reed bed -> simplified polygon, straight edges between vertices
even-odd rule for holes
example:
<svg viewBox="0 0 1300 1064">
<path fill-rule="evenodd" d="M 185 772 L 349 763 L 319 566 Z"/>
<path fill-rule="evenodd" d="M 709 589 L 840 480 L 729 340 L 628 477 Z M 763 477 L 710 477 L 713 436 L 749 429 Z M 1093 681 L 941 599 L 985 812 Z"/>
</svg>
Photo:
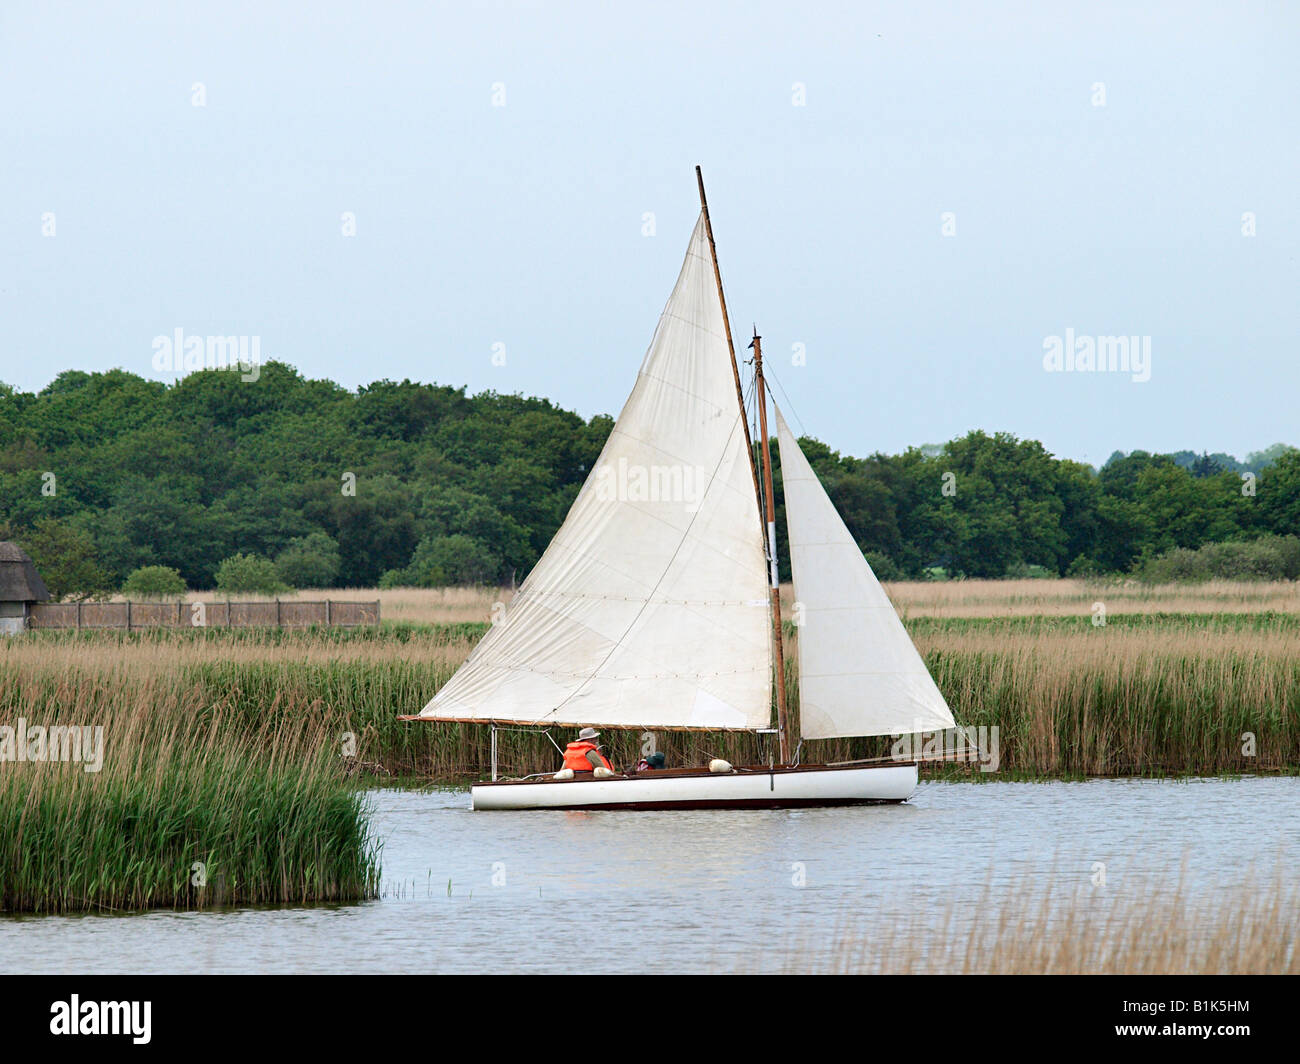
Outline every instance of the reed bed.
<svg viewBox="0 0 1300 1064">
<path fill-rule="evenodd" d="M 797 943 L 785 952 L 784 966 L 788 971 L 845 974 L 1103 974 L 1126 975 L 1207 974 L 1300 974 L 1300 886 L 1279 874 L 1271 883 L 1253 879 L 1230 891 L 1196 889 L 1183 878 L 1171 889 L 1147 882 L 1114 894 L 1085 885 L 1060 890 L 1057 879 L 996 890 L 987 886 L 976 904 L 949 907 L 941 920 L 919 917 L 903 903 L 869 919 L 846 918 L 832 943 Z"/>
<path fill-rule="evenodd" d="M 916 634 L 917 644 L 960 724 L 999 727 L 1001 765 L 1006 771 L 1030 775 L 1095 776 L 1290 771 L 1300 768 L 1300 657 L 1297 631 L 1284 629 L 1223 631 L 1219 626 L 1171 625 L 1163 627 L 1110 625 L 1093 629 L 1042 629 L 1008 633 L 987 627 Z"/>
<path fill-rule="evenodd" d="M 1089 617 L 913 617 L 907 625 L 960 725 L 998 728 L 998 770 L 988 774 L 969 764 L 935 767 L 933 772 L 984 779 L 1277 772 L 1300 772 L 1300 616 L 1286 613 L 1192 614 L 1128 614 L 1097 627 Z M 485 726 L 397 721 L 397 715 L 417 712 L 461 664 L 488 625 L 456 621 L 436 625 L 389 624 L 363 629 L 33 633 L 0 643 L 0 673 L 59 688 L 67 706 L 93 705 L 111 691 L 148 690 L 140 704 L 162 698 L 154 713 L 167 716 L 166 699 L 173 691 L 190 698 L 197 723 L 219 718 L 237 729 L 253 729 L 284 720 L 314 721 L 332 737 L 354 736 L 357 764 L 382 774 L 453 780 L 482 777 L 489 769 Z M 770 740 L 742 733 L 659 733 L 654 740 L 672 764 L 698 764 L 715 755 L 742 763 L 766 762 Z M 537 730 L 502 731 L 499 736 L 500 771 L 511 776 L 554 769 L 570 730 L 553 728 L 550 737 Z M 804 760 L 833 761 L 888 755 L 890 739 L 807 742 Z M 640 732 L 605 731 L 604 741 L 618 764 L 633 763 L 646 740 Z M 788 624 L 790 695 L 797 714 L 797 628 Z"/>
<path fill-rule="evenodd" d="M 97 772 L 76 760 L 0 764 L 0 911 L 47 913 L 334 901 L 374 897 L 379 883 L 378 849 L 368 834 L 366 799 L 346 778 L 335 735 L 320 722 L 271 712 L 254 725 L 234 719 L 195 686 L 176 682 L 176 676 L 141 676 L 127 669 L 74 668 L 58 672 L 0 668 L 0 723 L 103 727 L 103 759 Z"/>
</svg>

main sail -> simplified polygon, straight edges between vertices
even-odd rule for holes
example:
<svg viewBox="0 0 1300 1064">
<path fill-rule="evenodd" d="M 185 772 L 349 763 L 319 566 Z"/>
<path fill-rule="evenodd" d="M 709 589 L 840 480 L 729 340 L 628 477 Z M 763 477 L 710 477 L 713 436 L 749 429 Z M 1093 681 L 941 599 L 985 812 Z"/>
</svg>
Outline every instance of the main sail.
<svg viewBox="0 0 1300 1064">
<path fill-rule="evenodd" d="M 812 739 L 906 733 L 953 728 L 952 714 L 876 577 L 803 454 L 778 408 L 776 415 L 795 598 L 799 606 L 798 650 L 801 735 Z"/>
<path fill-rule="evenodd" d="M 762 729 L 770 725 L 771 638 L 762 532 L 703 215 L 695 227 L 679 278 L 663 311 L 635 385 L 596 464 L 556 535 L 505 613 L 422 712 L 420 717 L 580 726 L 715 729 Z"/>
</svg>

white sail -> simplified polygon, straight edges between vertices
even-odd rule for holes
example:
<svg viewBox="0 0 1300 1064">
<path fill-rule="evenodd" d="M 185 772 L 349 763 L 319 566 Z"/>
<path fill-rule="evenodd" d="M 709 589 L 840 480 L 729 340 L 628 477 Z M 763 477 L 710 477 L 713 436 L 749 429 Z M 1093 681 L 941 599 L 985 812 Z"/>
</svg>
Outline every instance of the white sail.
<svg viewBox="0 0 1300 1064">
<path fill-rule="evenodd" d="M 795 597 L 799 607 L 798 649 L 801 733 L 804 738 L 879 735 L 943 729 L 955 726 L 951 712 L 877 579 L 777 409 L 776 417 Z"/>
<path fill-rule="evenodd" d="M 503 617 L 422 712 L 421 717 L 650 728 L 763 728 L 770 724 L 770 626 L 761 527 L 710 253 L 702 215 L 692 236 L 683 267 L 640 370 L 637 382 L 592 473 L 556 535 Z"/>
</svg>

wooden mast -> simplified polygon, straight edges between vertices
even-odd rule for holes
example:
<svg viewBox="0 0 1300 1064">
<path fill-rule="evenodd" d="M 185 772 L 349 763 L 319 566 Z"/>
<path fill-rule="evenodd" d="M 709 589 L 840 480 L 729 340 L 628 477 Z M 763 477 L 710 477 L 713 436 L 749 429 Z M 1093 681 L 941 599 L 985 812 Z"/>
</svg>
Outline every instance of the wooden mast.
<svg viewBox="0 0 1300 1064">
<path fill-rule="evenodd" d="M 790 762 L 790 751 L 779 584 L 776 544 L 774 502 L 761 361 L 761 339 L 756 332 L 751 346 L 755 352 L 756 386 L 762 442 L 761 454 L 767 493 L 761 491 L 758 469 L 743 396 L 743 391 L 711 224 L 701 168 L 698 164 L 695 168 L 702 211 L 717 287 L 752 477 L 758 511 L 762 521 L 766 504 L 766 534 L 770 563 L 771 598 L 773 621 L 775 680 L 777 692 L 779 753 L 782 765 Z"/>
<path fill-rule="evenodd" d="M 770 586 L 775 662 L 775 678 L 777 693 L 778 733 L 780 761 L 783 765 L 791 762 L 788 710 L 785 683 L 783 640 L 777 548 L 773 480 L 766 413 L 765 388 L 762 365 L 761 340 L 755 329 L 751 347 L 754 353 L 755 376 L 759 425 L 761 439 L 760 448 L 763 467 L 766 527 L 769 555 Z"/>
<path fill-rule="evenodd" d="M 707 202 L 701 168 L 698 164 L 695 168 L 700 200 L 712 261 L 733 373 L 748 457 L 752 476 L 756 502 L 761 516 L 762 510 L 762 495 L 759 484 L 759 477 L 743 396 L 743 389 L 733 342 L 732 334 Z"/>
</svg>

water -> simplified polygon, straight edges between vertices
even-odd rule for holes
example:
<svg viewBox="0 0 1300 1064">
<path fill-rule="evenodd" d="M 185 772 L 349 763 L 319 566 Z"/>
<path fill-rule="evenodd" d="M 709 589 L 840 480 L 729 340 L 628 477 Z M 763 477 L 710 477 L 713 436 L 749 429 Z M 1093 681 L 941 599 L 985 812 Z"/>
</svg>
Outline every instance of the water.
<svg viewBox="0 0 1300 1064">
<path fill-rule="evenodd" d="M 579 970 L 618 972 L 780 968 L 782 949 L 830 942 L 847 917 L 873 919 L 904 911 L 939 917 L 953 906 L 1029 882 L 1087 886 L 1102 862 L 1110 893 L 1180 881 L 1198 891 L 1231 888 L 1251 872 L 1300 874 L 1300 848 L 1293 843 L 1300 820 L 1300 779 L 1269 779 L 1055 783 L 923 783 L 908 805 L 796 811 L 470 813 L 466 792 L 374 791 L 374 828 L 385 841 L 382 898 L 350 905 L 106 916 L 0 918 L 0 972 L 573 972 L 575 955 L 587 956 Z"/>
</svg>

